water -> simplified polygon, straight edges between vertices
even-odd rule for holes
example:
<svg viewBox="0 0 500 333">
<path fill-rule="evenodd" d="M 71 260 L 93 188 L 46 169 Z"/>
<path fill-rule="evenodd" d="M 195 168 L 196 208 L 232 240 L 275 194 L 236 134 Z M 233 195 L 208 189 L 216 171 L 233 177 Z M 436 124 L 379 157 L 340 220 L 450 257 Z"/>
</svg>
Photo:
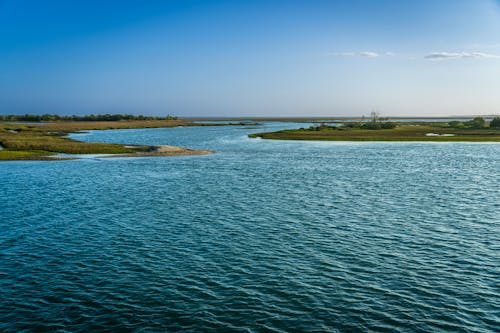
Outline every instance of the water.
<svg viewBox="0 0 500 333">
<path fill-rule="evenodd" d="M 500 325 L 500 144 L 456 143 L 360 143 L 271 141 L 246 138 L 247 133 L 305 125 L 270 123 L 259 129 L 236 127 L 215 127 L 98 131 L 74 136 L 82 140 L 145 144 L 170 144 L 218 151 L 214 155 L 177 157 L 106 159 L 92 158 L 74 161 L 0 163 L 0 331 L 40 330 L 53 331 L 270 331 L 497 332 Z"/>
</svg>

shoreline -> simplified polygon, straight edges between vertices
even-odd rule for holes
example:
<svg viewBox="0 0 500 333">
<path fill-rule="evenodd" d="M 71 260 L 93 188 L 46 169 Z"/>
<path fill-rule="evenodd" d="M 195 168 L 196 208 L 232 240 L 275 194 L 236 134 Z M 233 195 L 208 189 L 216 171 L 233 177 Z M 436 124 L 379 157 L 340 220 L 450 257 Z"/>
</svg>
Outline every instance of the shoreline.
<svg viewBox="0 0 500 333">
<path fill-rule="evenodd" d="M 145 152 L 140 152 L 125 154 L 118 154 L 101 156 L 101 158 L 112 158 L 135 157 L 150 157 L 173 156 L 181 156 L 202 155 L 206 155 L 215 153 L 211 150 L 201 150 L 193 149 L 182 147 L 166 145 L 159 145 L 157 146 L 150 146 L 153 148 L 149 151 Z"/>
<path fill-rule="evenodd" d="M 88 155 L 97 154 L 107 158 L 118 157 L 148 157 L 171 156 L 205 155 L 214 153 L 214 151 L 206 150 L 199 150 L 187 148 L 162 145 L 150 145 L 116 144 L 97 142 L 86 142 L 67 137 L 71 134 L 76 134 L 94 130 L 123 129 L 164 128 L 169 128 L 187 126 L 212 126 L 211 124 L 197 123 L 177 119 L 175 120 L 128 121 L 97 121 L 93 122 L 85 121 L 62 121 L 49 123 L 31 124 L 26 124 L 7 122 L 0 122 L 0 145 L 4 149 L 0 149 L 0 161 L 27 160 L 50 161 L 79 159 L 78 155 Z"/>
<path fill-rule="evenodd" d="M 255 133 L 247 135 L 251 138 L 256 138 L 272 140 L 321 141 L 354 142 L 462 142 L 491 143 L 500 142 L 500 129 L 496 128 L 490 128 L 474 129 L 470 128 L 464 129 L 451 128 L 445 123 L 436 123 L 423 125 L 420 123 L 406 123 L 391 129 L 372 129 L 317 127 L 284 130 L 272 132 Z"/>
</svg>

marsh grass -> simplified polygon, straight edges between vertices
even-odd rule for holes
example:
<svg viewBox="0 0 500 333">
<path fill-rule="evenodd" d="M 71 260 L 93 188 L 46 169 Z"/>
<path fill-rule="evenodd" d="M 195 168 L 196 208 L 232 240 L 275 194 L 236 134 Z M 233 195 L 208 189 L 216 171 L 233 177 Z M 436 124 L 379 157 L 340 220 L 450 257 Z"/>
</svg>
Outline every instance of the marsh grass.
<svg viewBox="0 0 500 333">
<path fill-rule="evenodd" d="M 94 130 L 117 129 L 151 128 L 186 126 L 193 126 L 195 124 L 182 120 L 136 120 L 132 121 L 64 121 L 45 123 L 35 125 L 31 124 L 27 126 L 32 130 L 72 132 L 77 131 Z"/>
<path fill-rule="evenodd" d="M 34 159 L 38 160 L 43 157 L 48 159 L 50 155 L 55 154 L 50 152 L 44 151 L 18 151 L 4 150 L 0 150 L 0 160 L 29 160 Z"/>
<path fill-rule="evenodd" d="M 401 125 L 393 129 L 381 129 L 377 130 L 350 128 L 336 128 L 327 127 L 319 129 L 304 129 L 284 130 L 275 132 L 259 133 L 248 135 L 252 138 L 259 137 L 265 139 L 290 140 L 315 140 L 338 141 L 420 141 L 443 142 L 458 142 L 462 141 L 473 142 L 500 142 L 500 130 L 496 128 L 472 129 L 457 129 L 446 126 L 446 123 L 424 124 L 417 123 Z M 446 134 L 454 134 L 454 136 L 426 136 L 427 133 Z"/>
<path fill-rule="evenodd" d="M 142 120 L 140 121 L 112 121 L 74 122 L 63 121 L 50 123 L 31 124 L 13 123 L 0 123 L 0 144 L 4 149 L 0 151 L 0 160 L 53 159 L 49 156 L 56 153 L 75 154 L 132 154 L 138 152 L 145 152 L 149 151 L 153 148 L 149 146 L 137 146 L 133 148 L 128 148 L 121 144 L 96 143 L 92 143 L 77 141 L 66 137 L 66 135 L 73 132 L 91 130 L 143 128 L 173 127 L 180 126 L 189 126 L 196 125 L 182 120 Z"/>
</svg>

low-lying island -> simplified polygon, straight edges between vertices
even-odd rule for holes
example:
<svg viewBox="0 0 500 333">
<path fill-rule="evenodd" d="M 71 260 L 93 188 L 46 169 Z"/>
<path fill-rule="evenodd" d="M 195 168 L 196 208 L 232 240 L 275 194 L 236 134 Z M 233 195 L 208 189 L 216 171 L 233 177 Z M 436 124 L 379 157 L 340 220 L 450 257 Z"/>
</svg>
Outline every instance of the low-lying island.
<svg viewBox="0 0 500 333">
<path fill-rule="evenodd" d="M 477 127 L 456 126 L 447 122 L 425 123 L 420 122 L 408 123 L 383 123 L 375 124 L 367 122 L 365 123 L 351 123 L 331 125 L 322 124 L 305 128 L 250 134 L 249 137 L 254 138 L 281 140 L 310 140 L 333 141 L 412 141 L 435 142 L 500 142 L 500 128 L 491 126 Z"/>
<path fill-rule="evenodd" d="M 90 130 L 149 128 L 156 128 L 186 126 L 202 126 L 206 124 L 197 124 L 183 120 L 175 119 L 168 120 L 141 120 L 119 121 L 60 121 L 45 123 L 0 122 L 0 160 L 57 160 L 76 159 L 74 155 L 91 154 L 98 154 L 102 157 L 145 157 L 203 155 L 213 153 L 212 151 L 162 145 L 156 146 L 147 146 L 124 144 L 96 143 L 78 141 L 68 138 L 67 134 Z"/>
</svg>

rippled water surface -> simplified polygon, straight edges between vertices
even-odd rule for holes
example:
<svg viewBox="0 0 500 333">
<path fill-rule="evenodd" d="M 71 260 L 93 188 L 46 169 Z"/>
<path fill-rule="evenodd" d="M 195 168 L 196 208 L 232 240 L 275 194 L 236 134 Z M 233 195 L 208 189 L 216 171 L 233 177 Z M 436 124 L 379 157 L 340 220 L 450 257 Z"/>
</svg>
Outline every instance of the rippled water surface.
<svg viewBox="0 0 500 333">
<path fill-rule="evenodd" d="M 498 332 L 500 325 L 500 144 L 357 143 L 270 141 L 246 138 L 247 133 L 303 125 L 271 123 L 256 129 L 240 127 L 212 127 L 99 131 L 74 136 L 81 140 L 144 144 L 166 144 L 216 150 L 217 154 L 204 156 L 112 159 L 93 158 L 73 161 L 0 163 L 0 331 L 40 330 L 55 331 L 275 331 Z"/>
</svg>

